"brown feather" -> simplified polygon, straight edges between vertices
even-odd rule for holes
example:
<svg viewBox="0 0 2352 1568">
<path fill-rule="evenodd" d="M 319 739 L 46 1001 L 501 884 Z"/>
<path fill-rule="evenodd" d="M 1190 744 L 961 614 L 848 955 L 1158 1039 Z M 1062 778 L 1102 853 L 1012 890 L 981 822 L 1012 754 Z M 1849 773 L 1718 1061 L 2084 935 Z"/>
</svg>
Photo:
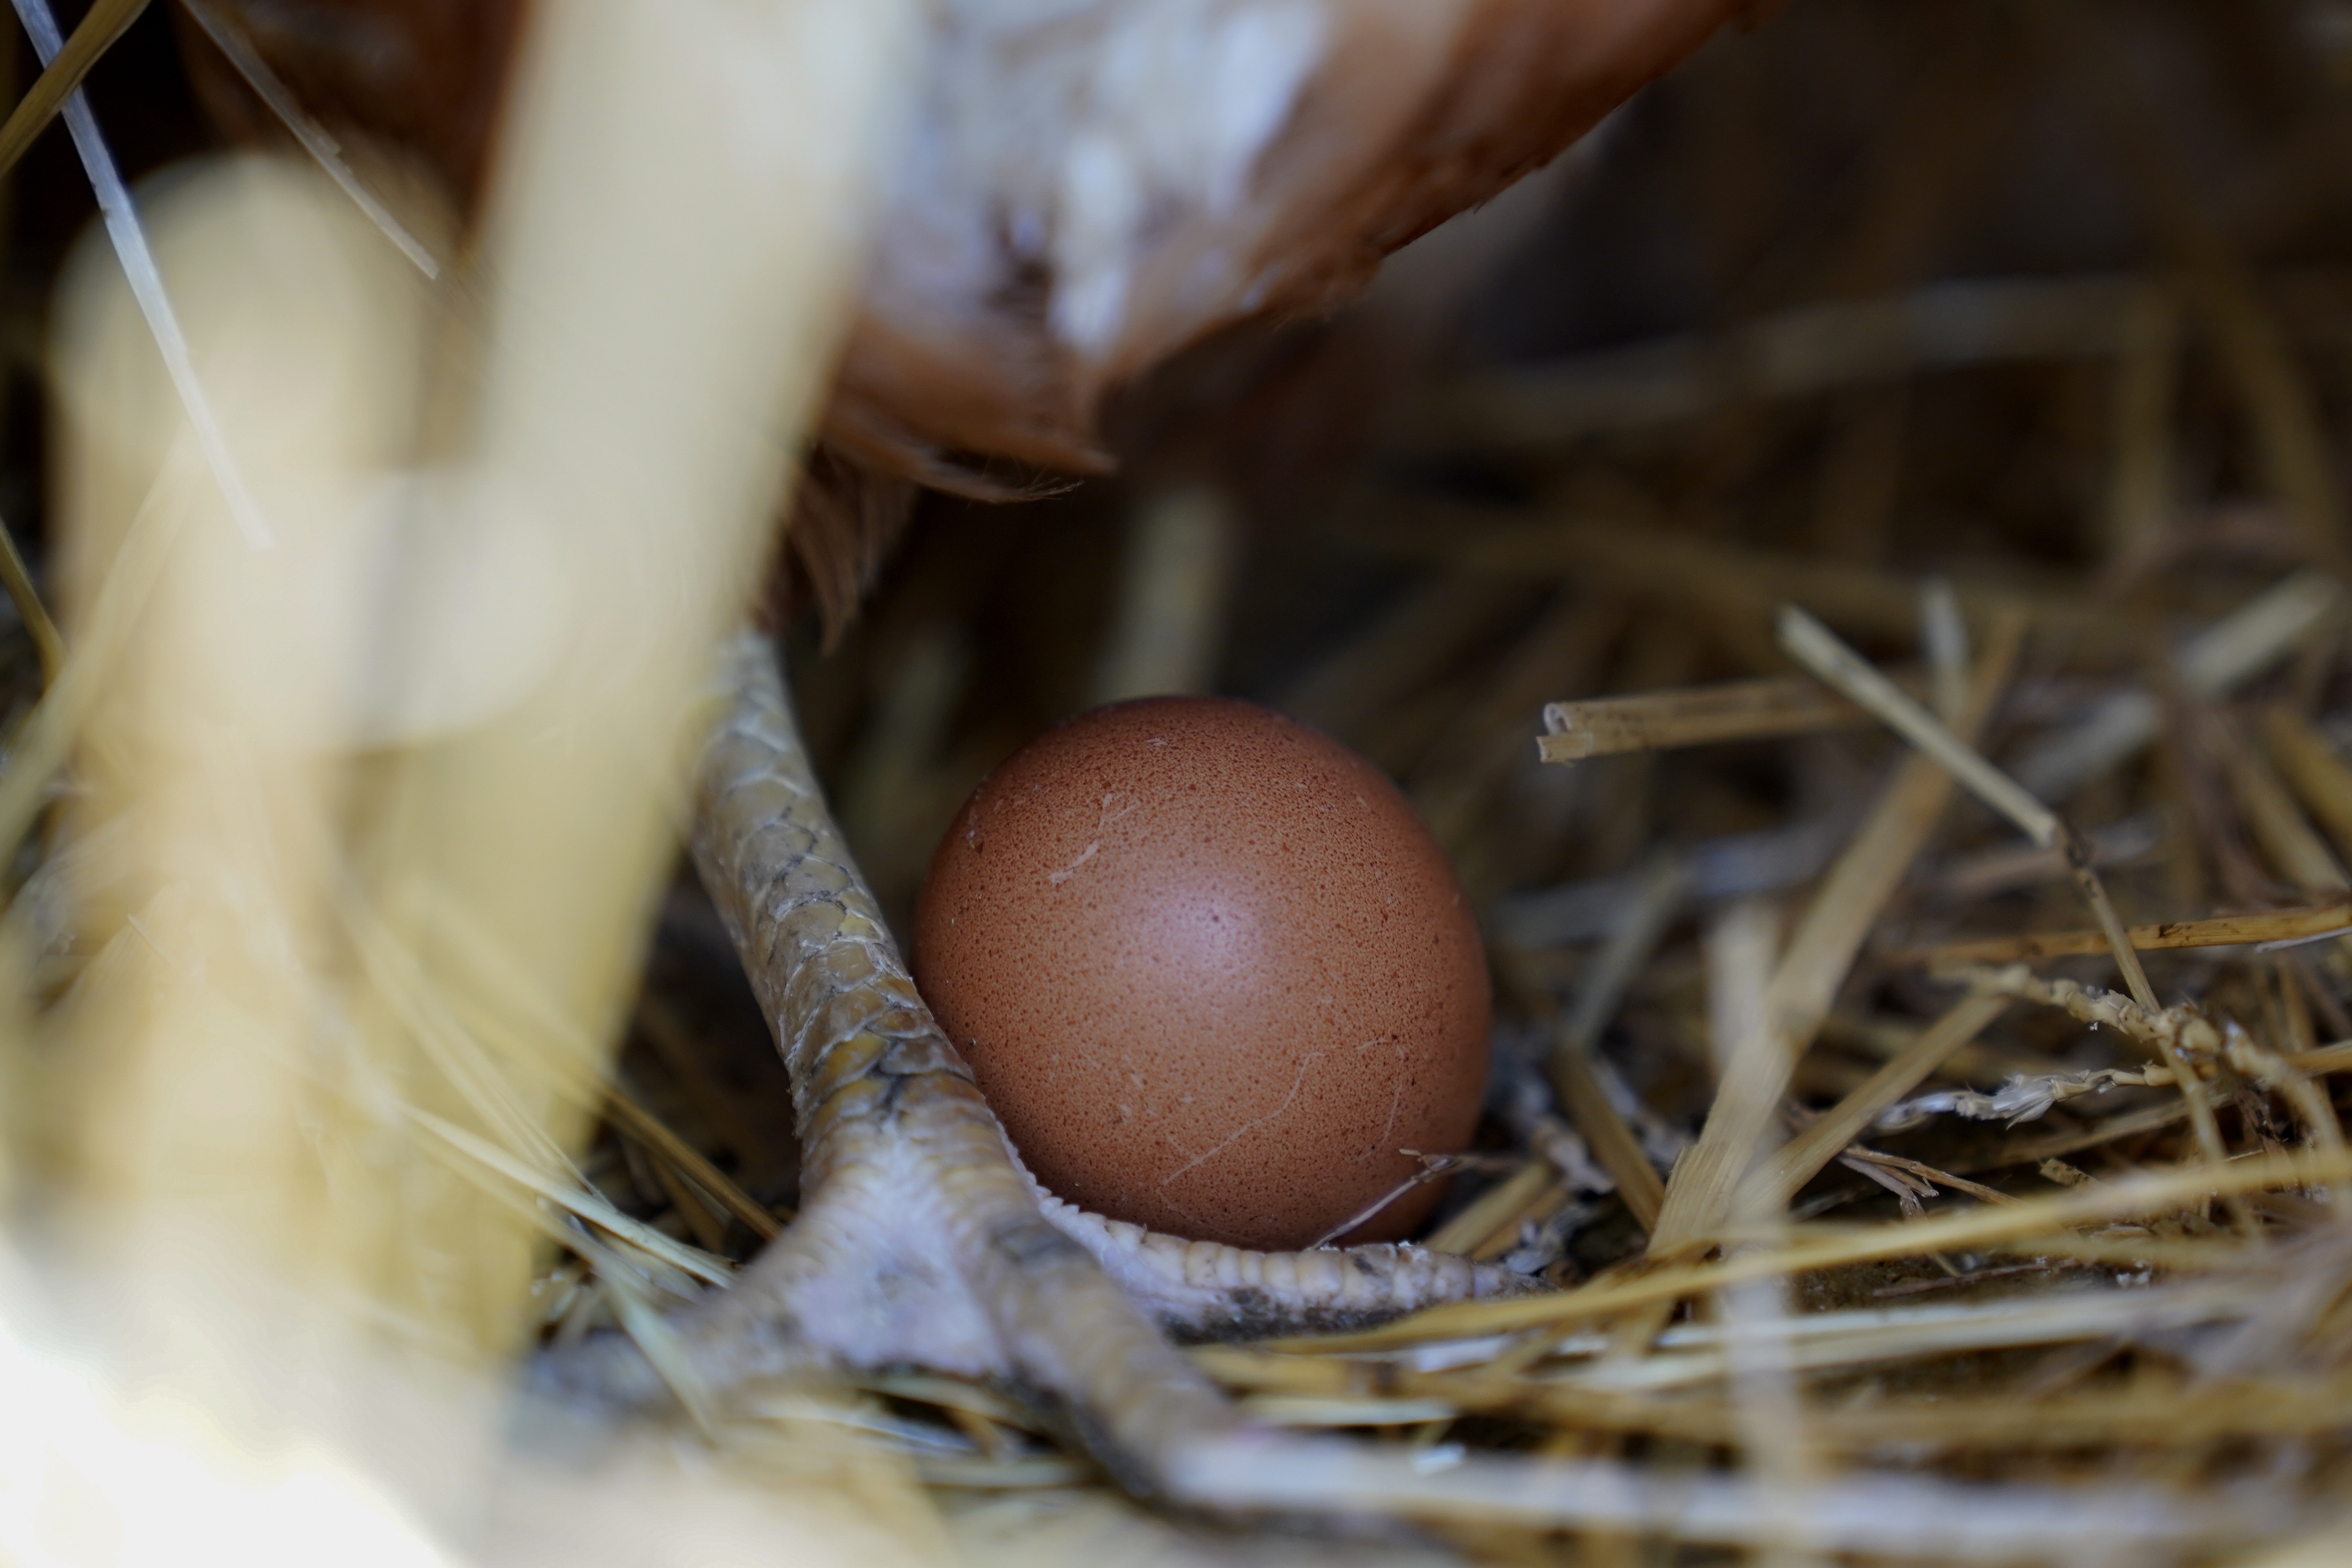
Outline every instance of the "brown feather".
<svg viewBox="0 0 2352 1568">
<path fill-rule="evenodd" d="M 778 580 L 780 609 L 786 619 L 803 603 L 814 604 L 827 651 L 836 646 L 911 515 L 918 487 L 910 479 L 842 458 L 831 447 L 820 443 L 808 457 L 784 537 L 788 561 Z"/>
<path fill-rule="evenodd" d="M 1110 468 L 1097 420 L 1108 395 L 1187 345 L 1244 318 L 1323 313 L 1363 289 L 1388 253 L 1549 161 L 1633 92 L 1748 8 L 1748 0 L 1092 0 L 1052 8 L 942 0 L 919 88 L 912 147 L 885 203 L 866 291 L 844 351 L 823 442 L 793 522 L 793 561 L 828 626 L 837 630 L 904 521 L 909 483 L 994 500 L 1037 493 L 1034 483 L 999 477 L 998 462 L 1080 475 Z M 483 180 L 524 0 L 219 0 L 320 120 L 413 150 L 470 206 Z M 259 107 L 201 37 L 189 40 L 199 92 L 233 133 L 263 135 Z"/>
</svg>

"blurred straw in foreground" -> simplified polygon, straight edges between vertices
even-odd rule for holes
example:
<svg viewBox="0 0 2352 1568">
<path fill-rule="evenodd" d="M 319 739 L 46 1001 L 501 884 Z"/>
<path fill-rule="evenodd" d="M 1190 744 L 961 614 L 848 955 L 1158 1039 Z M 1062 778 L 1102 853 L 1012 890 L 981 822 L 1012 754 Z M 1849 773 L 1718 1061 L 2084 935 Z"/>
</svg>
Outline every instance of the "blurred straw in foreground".
<svg viewBox="0 0 2352 1568">
<path fill-rule="evenodd" d="M 46 1015 L 24 993 L 45 931 L 20 908 L 5 927 L 12 1164 L 50 1202 L 19 1231 L 47 1270 L 12 1275 L 0 1306 L 0 1399 L 58 1413 L 0 1489 L 0 1555 L 39 1562 L 137 1561 L 233 1534 L 253 1558 L 343 1557 L 362 1538 L 377 1562 L 545 1552 L 646 1560 L 797 1542 L 825 1556 L 905 1557 L 926 1510 L 851 1505 L 891 1475 L 835 1474 L 826 1500 L 614 1510 L 686 1480 L 675 1463 L 617 1453 L 594 1504 L 551 1473 L 484 1505 L 506 1462 L 494 1373 L 528 1331 L 532 1258 L 551 1237 L 615 1262 L 606 1280 L 638 1307 L 719 1267 L 600 1205 L 572 1167 L 674 841 L 714 647 L 748 604 L 793 453 L 828 373 L 877 160 L 887 156 L 915 11 L 904 4 L 600 1 L 541 8 L 471 292 L 438 296 L 363 215 L 311 170 L 247 159 L 176 171 L 142 202 L 196 371 L 275 544 L 240 536 L 118 269 L 87 243 L 57 312 L 69 662 L 37 723 L 76 770 L 68 835 L 81 844 L 70 918 L 97 954 Z M 219 1488 L 161 1533 L 131 1526 L 179 1478 L 235 1474 L 258 1489 Z M 125 1378 L 182 1415 L 156 1425 L 124 1403 Z M 516 1509 L 569 1519 L 552 1536 L 514 1528 Z M 268 1498 L 268 1529 L 238 1525 L 236 1497 Z M 394 1456 L 393 1504 L 358 1473 Z M 47 1299 L 77 1335 L 26 1328 Z M 57 1306 L 86 1290 L 110 1305 L 100 1319 Z M 405 1510 L 432 1521 L 422 1532 L 364 1522 Z"/>
</svg>

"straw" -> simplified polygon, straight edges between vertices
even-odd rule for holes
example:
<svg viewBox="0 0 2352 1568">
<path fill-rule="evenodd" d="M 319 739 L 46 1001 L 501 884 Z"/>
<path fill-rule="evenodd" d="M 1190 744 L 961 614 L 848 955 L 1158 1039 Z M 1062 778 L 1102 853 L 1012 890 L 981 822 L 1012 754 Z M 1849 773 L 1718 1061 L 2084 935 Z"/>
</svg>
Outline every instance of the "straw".
<svg viewBox="0 0 2352 1568">
<path fill-rule="evenodd" d="M 1931 1074 L 2005 1010 L 2008 999 L 1993 993 L 1968 996 L 1923 1032 L 1912 1047 L 1880 1068 L 1871 1079 L 1769 1157 L 1745 1182 L 1740 1207 L 1784 1206 L 1808 1181 L 1871 1125 L 1890 1106 Z"/>
<path fill-rule="evenodd" d="M 212 474 L 248 548 L 262 549 L 270 545 L 274 534 L 249 491 L 195 371 L 184 332 L 169 298 L 131 198 L 82 90 L 77 87 L 64 94 L 62 113 L 101 212 L 110 238 Z M 75 34 L 78 45 L 85 29 L 92 35 L 86 57 L 70 61 L 47 0 L 14 0 L 16 9 L 47 68 L 64 64 L 70 77 L 77 63 L 86 71 L 114 36 L 105 29 L 116 23 L 125 28 L 142 7 L 126 0 L 95 9 Z"/>
<path fill-rule="evenodd" d="M 1542 712 L 1547 733 L 1538 738 L 1538 754 L 1544 763 L 1569 763 L 1590 757 L 1731 742 L 1780 738 L 1852 727 L 1866 722 L 1869 715 L 1858 706 L 1822 692 L 1817 683 L 1798 679 L 1779 678 L 1626 697 L 1548 703 Z"/>
<path fill-rule="evenodd" d="M 44 70 L 0 126 L 0 177 L 12 170 L 105 53 L 145 10 L 147 0 L 96 0 L 61 47 L 48 47 Z"/>
<path fill-rule="evenodd" d="M 1940 765 L 1987 805 L 2011 819 L 2040 847 L 2062 848 L 2085 902 L 2089 905 L 2137 1004 L 2151 1014 L 2159 1008 L 2141 960 L 2077 836 L 2053 812 L 1854 654 L 1824 627 L 1792 605 L 1781 616 L 1783 641 L 1796 658 L 1871 710 Z M 2229 1159 L 2219 1126 L 2201 1097 L 2193 1092 L 2195 1075 L 2169 1033 L 2154 1036 L 2183 1091 L 2204 1157 L 2218 1167 Z M 2231 1205 L 2240 1230 L 2251 1232 L 2253 1219 L 2242 1204 Z"/>
<path fill-rule="evenodd" d="M 2352 899 L 2341 899 L 2307 907 L 2133 926 L 2126 932 L 2129 945 L 2137 951 L 2174 950 L 2314 941 L 2352 930 Z M 2088 930 L 1956 942 L 1893 951 L 1885 955 L 1889 962 L 1919 963 L 1934 967 L 1964 963 L 1994 963 L 2097 953 L 2110 950 L 2105 931 Z"/>
<path fill-rule="evenodd" d="M 1913 759 L 1907 762 L 1826 877 L 1791 936 L 1764 999 L 1761 1028 L 1735 1052 L 1698 1142 L 1668 1182 L 1665 1203 L 1650 1241 L 1654 1252 L 1666 1253 L 1707 1235 L 1725 1219 L 1799 1054 L 1811 1043 L 1881 908 L 1934 829 L 1950 796 L 1949 775 L 1931 760 Z M 1984 725 L 2017 658 L 2024 636 L 2021 623 L 2012 617 L 1996 625 L 1977 666 L 1960 734 Z"/>
<path fill-rule="evenodd" d="M 221 15 L 210 0 L 179 0 L 184 8 L 281 123 L 294 135 L 312 159 L 399 251 L 427 279 L 438 279 L 442 263 L 362 182 L 342 156 L 339 142 L 302 109 L 296 97 L 256 49 L 244 32 Z M 0 126 L 0 168 L 5 168 L 5 126 Z M 75 37 L 90 25 L 87 18 Z"/>
</svg>

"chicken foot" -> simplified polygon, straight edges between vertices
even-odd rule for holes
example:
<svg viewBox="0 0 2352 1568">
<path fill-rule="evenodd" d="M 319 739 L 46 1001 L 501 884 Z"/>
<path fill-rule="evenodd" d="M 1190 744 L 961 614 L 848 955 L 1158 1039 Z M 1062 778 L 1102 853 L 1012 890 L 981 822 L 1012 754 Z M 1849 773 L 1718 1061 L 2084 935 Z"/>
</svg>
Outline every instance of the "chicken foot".
<svg viewBox="0 0 2352 1568">
<path fill-rule="evenodd" d="M 1439 1302 L 1519 1293 L 1536 1287 L 1507 1269 L 1402 1244 L 1268 1254 L 1161 1235 L 1086 1213 L 1045 1193 L 1023 1168 L 961 1056 L 931 1019 L 824 801 L 789 708 L 772 643 L 746 634 L 724 658 L 728 710 L 707 746 L 698 775 L 696 864 L 740 953 L 791 1077 L 803 1161 L 803 1212 L 729 1288 L 680 1314 L 671 1325 L 696 1376 L 716 1390 L 789 1372 L 913 1366 L 996 1382 L 1053 1415 L 1130 1491 L 1154 1496 L 1188 1446 L 1247 1433 L 1244 1421 L 1169 1337 L 1227 1338 L 1361 1326 Z M 657 1397 L 663 1385 L 641 1352 L 617 1334 L 544 1359 L 539 1379 L 547 1389 L 635 1404 Z"/>
</svg>

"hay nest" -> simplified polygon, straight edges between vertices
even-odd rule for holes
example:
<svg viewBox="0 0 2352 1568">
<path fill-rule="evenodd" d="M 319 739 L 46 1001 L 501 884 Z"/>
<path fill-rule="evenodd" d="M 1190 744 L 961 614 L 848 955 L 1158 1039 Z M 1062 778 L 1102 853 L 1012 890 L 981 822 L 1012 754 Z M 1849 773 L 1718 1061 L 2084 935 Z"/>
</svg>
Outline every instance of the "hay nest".
<svg viewBox="0 0 2352 1568">
<path fill-rule="evenodd" d="M 1256 698 L 1328 729 L 1404 783 L 1479 903 L 1496 982 L 1496 1091 L 1425 1242 L 1509 1266 L 1555 1290 L 1445 1308 L 1347 1337 L 1195 1347 L 1196 1362 L 1266 1423 L 1355 1432 L 1402 1468 L 1263 1477 L 1252 1502 L 1282 1528 L 1170 1522 L 1138 1508 L 1003 1391 L 917 1372 L 781 1394 L 698 1442 L 785 1489 L 856 1454 L 875 1506 L 923 1513 L 918 1544 L 973 1557 L 1319 1555 L 1375 1521 L 1389 1552 L 1500 1562 L 1684 1562 L 1739 1546 L 1790 1554 L 2214 1562 L 2323 1534 L 2345 1496 L 2352 1427 L 2352 1171 L 2336 1108 L 2352 1060 L 2352 35 L 2341 6 L 1794 3 L 1759 31 L 1723 38 L 1607 125 L 1544 188 L 1344 317 L 1211 342 L 1132 393 L 1117 415 L 1124 477 L 1003 508 L 930 498 L 840 646 L 796 624 L 791 665 L 810 742 L 883 905 L 903 921 L 938 834 L 984 772 L 1047 722 L 1102 698 L 1185 684 Z M 708 901 L 678 881 L 580 1171 L 608 1225 L 596 1249 L 542 1248 L 530 1312 L 550 1342 L 636 1323 L 600 1260 L 686 1296 L 754 1253 L 796 1203 L 788 1088 Z M 1578 1489 L 1529 1495 L 1476 1479 L 1487 1453 L 1580 1460 Z M 18 252 L 49 265 L 62 218 L 24 201 Z M 0 486 L 37 489 L 37 432 L 20 431 Z M 41 662 L 22 629 L 0 648 L 26 702 Z M 166 121 L 153 157 L 196 133 Z"/>
</svg>

